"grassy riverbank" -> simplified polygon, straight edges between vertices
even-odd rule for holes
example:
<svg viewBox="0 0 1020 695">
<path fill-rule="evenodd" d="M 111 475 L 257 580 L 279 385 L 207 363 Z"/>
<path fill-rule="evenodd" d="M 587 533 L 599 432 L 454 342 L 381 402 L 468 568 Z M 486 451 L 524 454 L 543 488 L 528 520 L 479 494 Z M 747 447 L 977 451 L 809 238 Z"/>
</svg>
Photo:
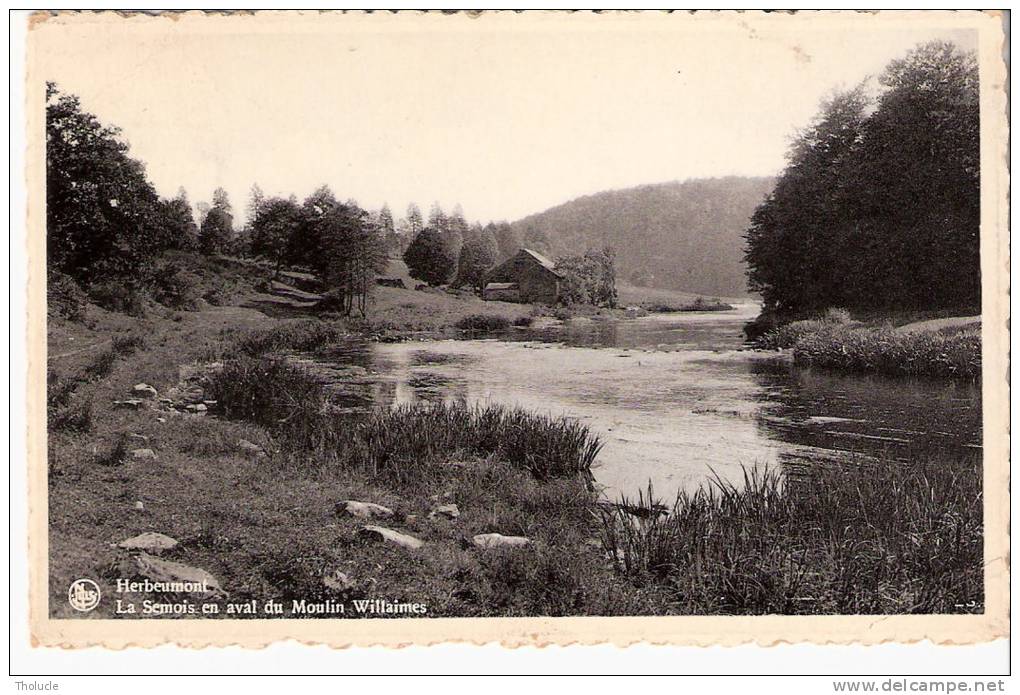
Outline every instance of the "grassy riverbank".
<svg viewBox="0 0 1020 695">
<path fill-rule="evenodd" d="M 906 322 L 896 327 L 890 319 L 872 319 L 866 322 L 853 321 L 847 312 L 836 310 L 819 319 L 795 321 L 765 333 L 757 344 L 764 349 L 790 349 L 797 363 L 855 373 L 878 373 L 892 375 L 971 379 L 979 379 L 981 371 L 981 343 L 980 320 Z"/>
<path fill-rule="evenodd" d="M 128 553 L 112 545 L 146 531 L 171 535 L 180 544 L 163 557 L 211 572 L 235 602 L 333 599 L 348 604 L 359 597 L 427 603 L 429 616 L 895 612 L 980 610 L 980 462 L 917 454 L 909 465 L 891 459 L 845 470 L 824 468 L 783 483 L 776 472 L 754 478 L 740 490 L 724 484 L 681 499 L 671 516 L 644 519 L 605 504 L 592 487 L 590 471 L 598 456 L 599 435 L 574 422 L 507 407 L 419 406 L 361 414 L 338 412 L 315 375 L 280 357 L 283 352 L 312 352 L 357 335 L 358 328 L 337 320 L 272 318 L 252 308 L 265 297 L 239 298 L 247 306 L 208 307 L 198 312 L 151 311 L 140 318 L 89 307 L 86 322 L 74 322 L 54 316 L 50 323 L 50 434 L 48 467 L 51 614 L 71 616 L 65 593 L 73 580 L 87 576 L 114 597 L 114 582 L 137 572 Z M 196 389 L 209 407 L 205 414 L 172 410 L 155 400 L 136 408 L 114 408 L 141 381 L 175 400 Z M 458 319 L 479 313 L 474 301 L 401 289 L 379 301 L 395 305 L 434 296 Z M 379 523 L 420 540 L 421 549 L 405 548 L 366 540 L 361 532 L 366 523 Z M 386 505 L 394 514 L 385 521 L 373 522 L 338 513 L 337 505 L 347 499 Z M 478 548 L 471 539 L 478 534 L 522 535 L 532 542 L 517 548 Z M 116 617 L 112 601 L 103 603 L 94 615 Z M 456 504 L 456 519 L 435 513 L 443 505 Z M 122 596 L 124 599 L 182 597 Z"/>
</svg>

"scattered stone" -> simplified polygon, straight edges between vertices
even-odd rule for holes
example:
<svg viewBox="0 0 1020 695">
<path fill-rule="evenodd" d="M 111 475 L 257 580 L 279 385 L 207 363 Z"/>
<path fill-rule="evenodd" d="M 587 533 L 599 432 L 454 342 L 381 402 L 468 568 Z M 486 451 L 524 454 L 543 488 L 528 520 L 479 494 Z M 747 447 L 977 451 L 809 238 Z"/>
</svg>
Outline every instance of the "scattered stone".
<svg viewBox="0 0 1020 695">
<path fill-rule="evenodd" d="M 200 413 L 204 414 L 208 409 L 206 405 L 200 403 L 198 404 L 190 404 L 186 406 L 186 410 L 192 413 Z"/>
<path fill-rule="evenodd" d="M 407 524 L 412 525 L 416 524 L 417 520 L 418 520 L 418 516 L 414 514 L 409 514 L 405 516 L 404 521 Z"/>
<path fill-rule="evenodd" d="M 217 405 L 218 401 L 216 400 L 203 400 L 203 404 L 208 407 L 211 408 Z"/>
<path fill-rule="evenodd" d="M 148 436 L 136 433 L 130 433 L 128 436 L 129 439 L 132 439 L 147 443 L 149 440 Z"/>
<path fill-rule="evenodd" d="M 381 505 L 373 503 L 349 500 L 336 504 L 336 512 L 364 519 L 385 519 L 393 517 L 394 513 L 393 510 Z"/>
<path fill-rule="evenodd" d="M 392 543 L 408 549 L 417 549 L 423 546 L 424 542 L 412 536 L 395 531 L 384 527 L 374 526 L 366 526 L 359 532 L 359 536 L 370 539 L 374 541 L 384 541 Z"/>
<path fill-rule="evenodd" d="M 241 439 L 238 444 L 240 449 L 259 458 L 266 456 L 265 450 L 260 446 L 245 439 Z"/>
<path fill-rule="evenodd" d="M 483 548 L 506 547 L 519 547 L 531 544 L 531 539 L 519 536 L 507 536 L 497 533 L 488 533 L 473 536 L 473 542 L 475 546 Z"/>
<path fill-rule="evenodd" d="M 139 460 L 154 460 L 157 458 L 155 452 L 149 448 L 142 448 L 140 449 L 136 449 L 131 452 L 132 458 Z"/>
<path fill-rule="evenodd" d="M 115 400 L 113 403 L 115 409 L 129 409 L 138 410 L 144 407 L 145 403 L 142 399 L 132 398 L 133 399 Z"/>
<path fill-rule="evenodd" d="M 134 507 L 135 511 L 145 511 L 145 507 L 143 502 L 139 500 L 135 502 Z"/>
<path fill-rule="evenodd" d="M 158 393 L 156 389 L 150 385 L 143 383 L 138 383 L 132 388 L 132 392 L 136 397 L 148 399 L 153 399 L 157 397 Z"/>
<path fill-rule="evenodd" d="M 178 543 L 176 539 L 160 533 L 152 532 L 146 532 L 118 543 L 117 547 L 128 550 L 138 550 L 158 554 L 177 547 Z"/>
<path fill-rule="evenodd" d="M 164 424 L 167 422 L 167 418 L 165 417 L 157 417 L 156 420 L 161 423 L 165 423 Z"/>
<path fill-rule="evenodd" d="M 135 563 L 139 573 L 144 577 L 155 582 L 181 586 L 181 591 L 196 594 L 203 596 L 227 596 L 216 578 L 205 570 L 180 563 L 154 557 L 142 551 L 135 558 Z M 171 588 L 165 587 L 167 591 L 172 592 Z"/>
<path fill-rule="evenodd" d="M 339 592 L 348 591 L 355 587 L 355 582 L 345 573 L 337 569 L 334 573 L 328 574 L 323 577 L 323 584 L 330 589 Z"/>
<path fill-rule="evenodd" d="M 452 520 L 458 518 L 460 514 L 458 506 L 455 504 L 444 504 L 446 505 L 441 505 L 434 509 L 429 515 L 430 520 L 441 516 Z"/>
</svg>

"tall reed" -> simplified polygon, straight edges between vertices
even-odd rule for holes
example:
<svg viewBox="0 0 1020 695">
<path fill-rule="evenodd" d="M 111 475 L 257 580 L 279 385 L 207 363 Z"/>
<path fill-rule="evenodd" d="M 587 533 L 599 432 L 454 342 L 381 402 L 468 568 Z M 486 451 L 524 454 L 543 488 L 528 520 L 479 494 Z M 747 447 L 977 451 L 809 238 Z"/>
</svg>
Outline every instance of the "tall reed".
<svg viewBox="0 0 1020 695">
<path fill-rule="evenodd" d="M 633 503 L 601 507 L 601 539 L 620 571 L 640 581 L 668 586 L 681 612 L 697 614 L 833 614 L 950 613 L 980 611 L 983 604 L 983 549 L 981 457 L 953 458 L 945 454 L 934 454 L 908 464 L 895 461 L 820 465 L 792 476 L 773 469 L 747 469 L 738 485 L 717 478 L 694 492 L 680 494 L 668 516 L 653 514 L 651 490 Z"/>
</svg>

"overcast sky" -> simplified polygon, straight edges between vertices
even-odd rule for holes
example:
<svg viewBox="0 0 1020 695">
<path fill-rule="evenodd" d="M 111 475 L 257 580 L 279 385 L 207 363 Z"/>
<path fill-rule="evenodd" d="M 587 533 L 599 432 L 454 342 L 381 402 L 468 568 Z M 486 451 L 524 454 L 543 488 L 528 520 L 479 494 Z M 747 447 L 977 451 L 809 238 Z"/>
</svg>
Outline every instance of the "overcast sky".
<svg viewBox="0 0 1020 695">
<path fill-rule="evenodd" d="M 437 199 L 447 209 L 460 202 L 469 220 L 512 219 L 600 190 L 695 177 L 774 174 L 781 170 L 790 135 L 813 117 L 822 98 L 834 88 L 854 85 L 918 43 L 936 37 L 950 38 L 970 48 L 970 35 L 922 20 L 845 25 L 752 15 L 709 18 L 675 17 L 567 19 L 432 17 L 425 26 L 408 17 L 343 18 L 287 24 L 230 20 L 95 22 L 39 28 L 43 72 L 107 123 L 118 125 L 161 194 L 171 196 L 183 185 L 193 202 L 210 199 L 216 185 L 227 189 L 236 210 L 243 211 L 253 181 L 268 193 L 305 195 L 324 182 L 342 199 L 353 198 L 369 209 L 387 202 L 399 218 L 411 200 L 426 210 Z"/>
</svg>

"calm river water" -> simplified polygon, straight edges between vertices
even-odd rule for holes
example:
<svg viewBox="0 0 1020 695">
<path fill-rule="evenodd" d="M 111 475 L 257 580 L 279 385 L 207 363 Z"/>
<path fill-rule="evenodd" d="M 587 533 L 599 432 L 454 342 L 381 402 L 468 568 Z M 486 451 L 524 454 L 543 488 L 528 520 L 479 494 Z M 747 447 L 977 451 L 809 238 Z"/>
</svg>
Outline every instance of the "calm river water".
<svg viewBox="0 0 1020 695">
<path fill-rule="evenodd" d="M 690 489 L 704 482 L 713 472 L 735 481 L 742 477 L 742 465 L 794 465 L 821 458 L 846 457 L 848 452 L 905 456 L 910 447 L 981 448 L 981 400 L 979 387 L 969 384 L 840 375 L 795 367 L 782 355 L 744 350 L 741 326 L 758 313 L 758 305 L 748 304 L 727 312 L 664 314 L 629 320 L 575 322 L 543 329 L 514 329 L 488 339 L 423 341 L 391 344 L 362 343 L 337 346 L 317 367 L 337 372 L 337 402 L 350 408 L 443 400 L 514 404 L 536 411 L 575 418 L 588 425 L 605 443 L 595 474 L 608 496 L 633 495 L 651 481 L 657 497 L 671 498 L 678 489 Z"/>
</svg>

